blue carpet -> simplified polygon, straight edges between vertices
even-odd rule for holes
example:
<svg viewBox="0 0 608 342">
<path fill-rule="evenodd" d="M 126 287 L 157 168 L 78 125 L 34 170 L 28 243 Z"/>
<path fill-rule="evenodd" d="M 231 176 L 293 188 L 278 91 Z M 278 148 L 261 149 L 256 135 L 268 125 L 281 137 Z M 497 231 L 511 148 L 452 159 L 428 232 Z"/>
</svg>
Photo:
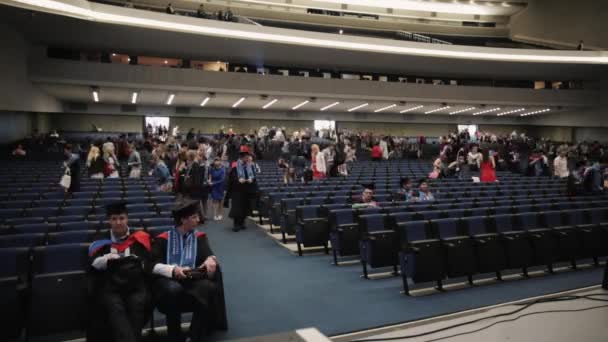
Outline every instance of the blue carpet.
<svg viewBox="0 0 608 342">
<path fill-rule="evenodd" d="M 209 235 L 212 248 L 222 264 L 224 276 L 229 325 L 229 332 L 214 334 L 214 340 L 261 335 L 308 327 L 315 327 L 328 336 L 441 315 L 556 292 L 599 284 L 601 280 L 602 269 L 592 269 L 555 274 L 518 281 L 511 281 L 418 297 L 408 297 L 401 294 L 401 278 L 396 277 L 378 280 L 367 280 L 360 278 L 361 268 L 359 264 L 339 267 L 331 265 L 331 256 L 322 255 L 294 256 L 269 238 L 258 228 L 250 225 L 247 230 L 234 233 L 226 223 L 210 223 L 202 229 Z"/>
</svg>

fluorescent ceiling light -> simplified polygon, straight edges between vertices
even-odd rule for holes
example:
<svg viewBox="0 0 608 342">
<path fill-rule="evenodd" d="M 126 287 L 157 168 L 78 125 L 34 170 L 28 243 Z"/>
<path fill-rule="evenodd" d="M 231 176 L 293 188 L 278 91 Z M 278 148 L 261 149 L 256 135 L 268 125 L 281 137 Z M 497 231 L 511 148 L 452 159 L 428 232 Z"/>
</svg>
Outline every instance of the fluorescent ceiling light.
<svg viewBox="0 0 608 342">
<path fill-rule="evenodd" d="M 497 111 L 501 109 L 500 107 L 495 107 L 497 108 L 494 108 L 473 113 L 473 115 L 479 115 L 483 114 Z"/>
<path fill-rule="evenodd" d="M 235 102 L 232 106 L 232 108 L 236 108 L 237 107 L 246 99 L 245 97 L 241 97 L 240 99 Z"/>
<path fill-rule="evenodd" d="M 324 111 L 333 107 L 341 103 L 339 102 L 335 102 L 331 104 L 324 107 L 319 110 Z"/>
<path fill-rule="evenodd" d="M 538 114 L 550 111 L 552 109 L 548 108 L 546 108 L 542 110 L 532 111 L 534 112 L 529 112 L 521 114 L 519 115 L 522 117 Z"/>
<path fill-rule="evenodd" d="M 508 2 L 504 1 L 503 3 L 502 1 L 502 6 L 505 7 L 511 7 L 511 6 Z"/>
<path fill-rule="evenodd" d="M 132 94 L 131 101 L 132 104 L 136 104 L 137 102 L 138 94 L 137 92 L 133 92 Z"/>
<path fill-rule="evenodd" d="M 273 100 L 269 102 L 262 107 L 264 109 L 266 109 L 271 106 L 279 100 L 277 99 L 273 99 Z"/>
<path fill-rule="evenodd" d="M 205 106 L 208 102 L 210 99 L 210 97 L 206 97 L 201 103 L 200 106 Z"/>
<path fill-rule="evenodd" d="M 292 110 L 296 110 L 301 107 L 305 105 L 311 101 L 307 100 L 293 107 Z"/>
<path fill-rule="evenodd" d="M 502 116 L 514 113 L 517 113 L 525 110 L 525 108 L 521 108 L 513 110 L 512 110 L 505 112 L 498 113 L 497 116 Z"/>
<path fill-rule="evenodd" d="M 476 109 L 476 107 L 470 107 L 468 108 L 467 108 L 459 110 L 452 112 L 449 113 L 449 115 L 452 115 L 461 113 L 472 110 Z"/>
<path fill-rule="evenodd" d="M 369 105 L 368 103 L 363 103 L 365 104 L 362 104 L 358 106 L 352 108 L 347 111 L 350 112 L 351 112 L 365 107 Z"/>
<path fill-rule="evenodd" d="M 94 90 L 92 93 L 94 101 L 95 102 L 99 102 L 99 96 L 98 91 Z"/>
<path fill-rule="evenodd" d="M 425 112 L 425 114 L 428 114 L 433 113 L 447 109 L 451 108 L 449 107 L 451 106 L 445 106 L 443 107 L 442 107 L 432 110 Z"/>
<path fill-rule="evenodd" d="M 167 105 L 171 105 L 175 97 L 175 94 L 170 94 L 168 98 L 166 103 Z"/>
<path fill-rule="evenodd" d="M 106 6 L 94 6 L 95 10 L 65 3 L 57 0 L 12 0 L 11 4 L 17 5 L 32 10 L 45 10 L 53 13 L 101 23 L 117 24 L 159 30 L 208 35 L 226 38 L 231 38 L 314 47 L 393 54 L 434 57 L 500 61 L 575 64 L 608 64 L 608 57 L 601 51 L 594 52 L 512 49 L 478 48 L 442 45 L 436 44 L 422 44 L 408 42 L 362 43 L 333 38 L 329 34 L 327 39 L 312 38 L 297 32 L 277 33 L 256 32 L 251 30 L 229 28 L 174 22 L 163 15 L 161 19 L 153 19 L 134 16 L 102 12 Z M 488 10 L 487 6 L 475 6 Z M 341 3 L 345 0 L 335 0 Z M 150 12 L 149 16 L 154 17 Z"/>
<path fill-rule="evenodd" d="M 396 104 L 393 104 L 382 108 L 376 109 L 374 112 L 376 113 L 381 112 L 383 111 L 397 106 Z"/>
<path fill-rule="evenodd" d="M 400 111 L 400 113 L 405 113 L 419 109 L 423 108 L 424 107 L 423 105 L 419 105 L 419 106 L 414 107 Z"/>
</svg>

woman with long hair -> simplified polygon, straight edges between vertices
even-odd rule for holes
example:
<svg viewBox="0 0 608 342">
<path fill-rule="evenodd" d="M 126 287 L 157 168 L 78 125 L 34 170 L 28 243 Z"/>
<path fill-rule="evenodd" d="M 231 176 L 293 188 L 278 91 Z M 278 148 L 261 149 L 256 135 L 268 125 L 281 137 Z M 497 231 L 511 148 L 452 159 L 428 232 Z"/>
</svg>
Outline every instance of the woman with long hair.
<svg viewBox="0 0 608 342">
<path fill-rule="evenodd" d="M 87 157 L 86 164 L 88 171 L 89 177 L 92 179 L 104 179 L 104 173 L 105 162 L 101 156 L 100 148 L 94 145 L 91 145 Z"/>
<path fill-rule="evenodd" d="M 114 143 L 110 142 L 105 142 L 102 147 L 103 153 L 103 160 L 105 161 L 104 170 L 104 176 L 107 178 L 119 178 L 120 176 L 117 168 L 120 164 L 117 157 L 116 158 Z"/>
</svg>

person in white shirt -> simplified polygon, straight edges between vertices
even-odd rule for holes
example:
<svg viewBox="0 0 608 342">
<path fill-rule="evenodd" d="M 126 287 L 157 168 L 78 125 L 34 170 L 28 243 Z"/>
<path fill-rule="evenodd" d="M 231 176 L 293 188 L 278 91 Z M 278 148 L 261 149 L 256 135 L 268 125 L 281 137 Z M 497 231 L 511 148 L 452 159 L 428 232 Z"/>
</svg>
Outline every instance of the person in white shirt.
<svg viewBox="0 0 608 342">
<path fill-rule="evenodd" d="M 566 152 L 563 148 L 559 151 L 559 155 L 555 158 L 553 163 L 554 165 L 554 175 L 557 177 L 562 178 L 566 178 L 569 176 L 568 163 Z"/>
<path fill-rule="evenodd" d="M 387 141 L 385 139 L 381 139 L 380 142 L 380 147 L 382 151 L 382 159 L 387 160 L 388 160 L 389 154 Z"/>
<path fill-rule="evenodd" d="M 469 166 L 470 170 L 474 170 L 472 171 L 479 170 L 480 165 L 482 156 L 480 152 L 479 154 L 478 148 L 477 146 L 473 146 L 470 152 L 468 153 L 467 158 L 467 163 Z"/>
</svg>

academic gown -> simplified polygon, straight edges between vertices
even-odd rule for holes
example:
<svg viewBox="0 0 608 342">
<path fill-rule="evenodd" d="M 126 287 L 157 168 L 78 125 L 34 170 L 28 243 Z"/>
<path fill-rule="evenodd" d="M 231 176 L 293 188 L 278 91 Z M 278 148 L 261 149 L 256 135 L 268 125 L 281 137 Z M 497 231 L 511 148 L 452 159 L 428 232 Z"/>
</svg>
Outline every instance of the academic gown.
<svg viewBox="0 0 608 342">
<path fill-rule="evenodd" d="M 176 318 L 170 315 L 182 312 L 193 312 L 191 323 L 191 332 L 193 341 L 200 341 L 206 333 L 214 329 L 227 329 L 224 299 L 220 273 L 216 272 L 210 279 L 193 279 L 179 280 L 157 275 L 153 287 L 154 299 L 160 311 L 166 314 L 169 330 L 173 319 L 178 321 L 173 323 L 176 327 L 179 322 L 179 314 Z M 167 260 L 168 231 L 157 236 L 152 244 L 150 273 L 156 264 L 165 264 Z M 200 266 L 208 257 L 213 255 L 206 234 L 202 232 L 195 231 L 197 242 L 196 260 L 195 265 Z"/>
<path fill-rule="evenodd" d="M 91 265 L 98 258 L 110 253 L 119 253 L 121 258 L 108 260 L 106 270 L 98 270 L 91 266 L 89 274 L 89 282 L 92 306 L 100 310 L 90 310 L 91 314 L 87 337 L 87 341 L 109 341 L 122 342 L 139 341 L 141 337 L 141 331 L 147 319 L 151 304 L 146 271 L 150 259 L 151 242 L 148 234 L 142 231 L 138 231 L 129 235 L 127 239 L 114 244 L 109 233 L 99 236 L 99 240 L 93 242 L 89 248 L 89 254 Z"/>
</svg>

